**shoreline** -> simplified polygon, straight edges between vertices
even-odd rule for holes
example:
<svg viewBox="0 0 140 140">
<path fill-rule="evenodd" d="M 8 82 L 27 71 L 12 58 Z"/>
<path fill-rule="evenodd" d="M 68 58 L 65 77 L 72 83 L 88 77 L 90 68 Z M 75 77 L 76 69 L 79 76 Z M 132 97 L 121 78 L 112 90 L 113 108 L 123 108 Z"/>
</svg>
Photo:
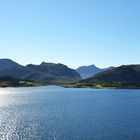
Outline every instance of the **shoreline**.
<svg viewBox="0 0 140 140">
<path fill-rule="evenodd" d="M 135 89 L 140 90 L 140 87 L 111 87 L 107 86 L 109 87 L 105 86 L 107 87 L 101 86 L 103 87 L 93 86 L 84 86 L 70 85 L 61 85 L 55 84 L 57 85 L 54 84 L 52 85 L 41 85 L 27 86 L 10 86 L 4 87 L 0 86 L 0 89 L 13 88 L 30 88 L 34 87 L 32 88 L 43 87 L 54 86 L 66 88 L 70 88 L 81 89 L 88 89 L 86 88 L 93 89 Z"/>
</svg>

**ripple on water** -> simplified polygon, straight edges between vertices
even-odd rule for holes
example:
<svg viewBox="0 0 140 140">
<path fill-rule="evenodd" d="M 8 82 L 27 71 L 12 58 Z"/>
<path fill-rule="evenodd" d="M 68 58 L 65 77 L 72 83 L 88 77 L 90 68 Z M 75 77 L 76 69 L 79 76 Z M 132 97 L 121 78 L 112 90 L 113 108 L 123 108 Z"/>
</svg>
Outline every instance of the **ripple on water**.
<svg viewBox="0 0 140 140">
<path fill-rule="evenodd" d="M 140 140 L 140 90 L 102 90 L 80 89 L 67 89 L 55 87 L 40 87 L 38 88 L 28 88 L 8 89 L 0 90 L 0 140 L 93 140 L 91 139 L 98 140 Z"/>
</svg>

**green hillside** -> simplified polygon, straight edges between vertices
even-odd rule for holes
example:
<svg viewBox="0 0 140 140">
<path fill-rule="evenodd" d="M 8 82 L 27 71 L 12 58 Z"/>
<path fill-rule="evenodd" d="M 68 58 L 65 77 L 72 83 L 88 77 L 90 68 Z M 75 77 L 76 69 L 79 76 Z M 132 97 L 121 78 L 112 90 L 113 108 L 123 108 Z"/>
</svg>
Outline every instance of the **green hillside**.
<svg viewBox="0 0 140 140">
<path fill-rule="evenodd" d="M 119 67 L 118 67 L 108 71 L 99 73 L 92 77 L 88 79 L 80 81 L 79 85 L 80 84 L 83 85 L 97 87 L 95 86 L 105 87 L 109 87 L 126 88 L 140 88 L 140 65 L 124 65 Z"/>
</svg>

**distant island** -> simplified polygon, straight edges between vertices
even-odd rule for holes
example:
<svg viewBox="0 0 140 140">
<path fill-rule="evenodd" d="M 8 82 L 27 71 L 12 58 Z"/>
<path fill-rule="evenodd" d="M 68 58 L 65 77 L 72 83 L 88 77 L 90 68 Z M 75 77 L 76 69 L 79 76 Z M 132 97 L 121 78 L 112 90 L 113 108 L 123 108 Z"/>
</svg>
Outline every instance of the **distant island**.
<svg viewBox="0 0 140 140">
<path fill-rule="evenodd" d="M 94 65 L 86 66 L 82 66 L 75 70 L 70 68 L 65 65 L 61 64 L 49 63 L 43 62 L 39 65 L 27 64 L 29 65 L 23 66 L 9 59 L 0 59 L 0 87 L 24 87 L 48 85 L 57 85 L 66 87 L 85 88 L 89 87 L 92 88 L 136 88 L 140 89 L 140 65 L 123 65 L 119 67 L 111 67 L 103 69 L 99 68 Z"/>
</svg>

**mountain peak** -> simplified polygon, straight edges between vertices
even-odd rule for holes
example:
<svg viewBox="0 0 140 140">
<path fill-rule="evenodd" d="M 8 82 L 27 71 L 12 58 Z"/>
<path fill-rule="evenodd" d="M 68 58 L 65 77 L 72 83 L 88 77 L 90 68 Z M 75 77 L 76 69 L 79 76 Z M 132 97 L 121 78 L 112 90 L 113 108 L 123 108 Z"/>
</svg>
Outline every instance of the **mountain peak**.
<svg viewBox="0 0 140 140">
<path fill-rule="evenodd" d="M 96 66 L 97 65 L 93 64 L 89 66 L 96 67 Z"/>
<path fill-rule="evenodd" d="M 47 63 L 43 61 L 40 65 L 46 65 Z"/>
<path fill-rule="evenodd" d="M 0 61 L 2 61 L 2 62 L 14 62 L 13 60 L 7 58 L 2 58 L 2 59 L 0 59 Z M 15 63 L 16 63 L 16 62 Z"/>
<path fill-rule="evenodd" d="M 81 75 L 81 77 L 84 79 L 88 78 L 98 73 L 111 69 L 113 69 L 113 67 L 105 68 L 103 69 L 99 68 L 93 64 L 92 65 L 86 66 L 82 66 L 75 70 Z"/>
<path fill-rule="evenodd" d="M 17 63 L 10 59 L 6 58 L 2 59 L 0 59 L 0 71 L 11 68 L 17 67 L 18 65 L 18 67 L 21 66 L 21 65 Z"/>
</svg>

